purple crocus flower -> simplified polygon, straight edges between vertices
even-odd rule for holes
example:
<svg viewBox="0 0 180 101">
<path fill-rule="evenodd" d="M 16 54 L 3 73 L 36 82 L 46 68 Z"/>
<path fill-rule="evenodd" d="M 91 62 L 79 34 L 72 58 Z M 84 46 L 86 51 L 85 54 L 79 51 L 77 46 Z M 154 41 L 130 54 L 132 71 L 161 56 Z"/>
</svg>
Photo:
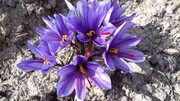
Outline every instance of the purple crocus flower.
<svg viewBox="0 0 180 101">
<path fill-rule="evenodd" d="M 49 16 L 49 19 L 48 19 L 44 17 L 43 18 L 43 19 L 46 24 L 48 28 L 49 29 L 43 28 L 37 28 L 36 30 L 39 35 L 42 36 L 42 40 L 46 41 L 49 45 L 50 46 L 50 50 L 54 52 L 58 52 L 68 45 L 72 40 L 74 36 L 74 33 L 71 27 L 71 23 L 70 25 L 68 21 L 63 15 L 56 14 L 55 13 L 54 18 Z"/>
<path fill-rule="evenodd" d="M 107 10 L 106 4 L 108 3 L 99 4 L 97 7 L 97 3 L 93 3 L 98 0 L 93 0 L 91 4 L 87 4 L 89 3 L 83 1 L 79 1 L 77 4 L 77 10 L 75 11 L 70 11 L 69 16 L 69 20 L 70 18 L 71 23 L 74 27 L 75 31 L 77 31 L 78 34 L 77 37 L 81 42 L 89 42 L 93 41 L 96 45 L 101 46 L 105 46 L 106 44 L 105 40 L 100 37 L 103 35 L 111 34 L 114 30 L 114 26 L 111 24 L 107 24 L 106 26 L 102 26 L 102 23 L 105 17 L 107 11 L 106 8 Z M 72 10 L 72 7 L 71 8 Z"/>
<path fill-rule="evenodd" d="M 32 45 L 34 44 L 28 43 L 28 45 L 29 49 L 38 57 L 42 59 L 32 60 L 27 60 L 23 61 L 18 64 L 17 63 L 17 67 L 18 67 L 24 71 L 34 71 L 41 70 L 42 73 L 45 74 L 49 72 L 52 68 L 53 67 L 56 65 L 56 61 L 54 53 L 50 52 L 49 48 L 47 43 L 43 41 L 40 41 L 40 45 L 38 46 Z"/>
<path fill-rule="evenodd" d="M 104 68 L 102 66 L 95 62 L 89 62 L 85 57 L 78 55 L 77 55 L 73 63 L 74 64 L 70 64 L 63 67 L 58 71 L 58 75 L 61 76 L 61 77 L 58 83 L 57 91 L 57 95 L 62 97 L 70 95 L 73 91 L 75 88 L 76 93 L 78 98 L 82 100 L 85 99 L 86 92 L 86 88 L 85 79 L 87 79 L 87 80 L 90 85 L 92 88 L 91 81 L 98 86 L 104 89 L 110 89 L 111 87 L 111 81 L 108 75 L 104 72 Z"/>
<path fill-rule="evenodd" d="M 127 21 L 129 22 L 126 22 L 122 25 L 115 31 L 114 35 L 107 43 L 106 51 L 103 54 L 103 56 L 105 63 L 109 69 L 110 68 L 111 70 L 115 70 L 116 68 L 121 69 L 127 72 L 132 72 L 132 68 L 128 65 L 128 63 L 124 61 L 124 59 L 128 61 L 135 62 L 141 62 L 145 60 L 144 54 L 142 52 L 132 49 L 131 48 L 135 46 L 139 43 L 141 39 L 136 36 L 128 34 L 125 34 L 125 31 L 130 28 L 132 28 L 135 24 L 131 22 Z"/>
<path fill-rule="evenodd" d="M 130 15 L 126 15 L 122 14 L 126 11 L 126 9 L 129 7 L 127 6 L 120 7 L 119 2 L 119 0 L 114 0 L 111 2 L 110 0 L 108 6 L 107 5 L 108 11 L 108 12 L 105 19 L 107 19 L 103 22 L 105 22 L 105 24 L 109 22 L 113 24 L 114 26 L 118 27 L 124 23 L 126 21 L 130 21 L 134 18 L 135 14 L 136 13 L 134 13 Z"/>
</svg>

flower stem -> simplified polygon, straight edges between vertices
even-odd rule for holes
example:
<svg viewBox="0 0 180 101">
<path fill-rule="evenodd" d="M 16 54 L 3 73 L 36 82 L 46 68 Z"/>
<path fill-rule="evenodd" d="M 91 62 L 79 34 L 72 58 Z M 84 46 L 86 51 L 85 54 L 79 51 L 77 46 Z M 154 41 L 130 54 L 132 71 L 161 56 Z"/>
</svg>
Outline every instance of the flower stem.
<svg viewBox="0 0 180 101">
<path fill-rule="evenodd" d="M 79 50 L 78 46 L 71 42 L 70 45 L 74 48 L 72 49 L 76 49 L 75 50 L 76 55 L 78 55 L 80 51 L 80 48 Z"/>
</svg>

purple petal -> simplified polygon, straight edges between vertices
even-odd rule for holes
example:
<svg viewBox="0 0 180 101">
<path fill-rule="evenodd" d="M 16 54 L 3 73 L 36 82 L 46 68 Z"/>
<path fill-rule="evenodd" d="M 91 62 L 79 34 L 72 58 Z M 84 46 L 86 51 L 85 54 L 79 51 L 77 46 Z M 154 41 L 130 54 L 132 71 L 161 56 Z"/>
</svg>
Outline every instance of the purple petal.
<svg viewBox="0 0 180 101">
<path fill-rule="evenodd" d="M 118 43 L 118 41 L 115 43 L 114 44 L 112 47 L 118 48 L 120 50 L 127 48 L 130 48 L 136 46 L 141 40 L 142 39 L 133 35 L 124 34 L 122 37 L 123 38 L 118 39 L 119 41 Z"/>
<path fill-rule="evenodd" d="M 145 59 L 145 57 L 143 53 L 139 51 L 131 49 L 122 49 L 124 50 L 120 50 L 119 57 L 121 57 L 129 61 L 139 63 L 139 62 L 143 62 Z"/>
<path fill-rule="evenodd" d="M 103 24 L 106 25 L 109 23 L 113 9 L 115 8 L 111 7 L 108 11 L 104 19 Z"/>
<path fill-rule="evenodd" d="M 60 42 L 60 47 L 63 48 L 67 46 L 70 42 L 63 41 L 65 42 L 61 41 Z"/>
<path fill-rule="evenodd" d="M 62 15 L 56 14 L 54 15 L 56 19 L 56 25 L 60 35 L 61 36 L 65 34 L 68 34 L 68 30 L 66 25 L 67 23 L 66 18 Z"/>
<path fill-rule="evenodd" d="M 58 70 L 57 74 L 60 76 L 62 76 L 73 72 L 74 70 L 75 72 L 76 67 L 74 65 L 70 64 L 68 65 L 67 65 L 63 67 L 59 70 Z"/>
<path fill-rule="evenodd" d="M 134 13 L 128 16 L 124 15 L 122 16 L 114 22 L 112 23 L 117 27 L 118 27 L 124 23 L 126 21 L 130 21 L 134 18 L 136 13 Z"/>
<path fill-rule="evenodd" d="M 45 56 L 53 56 L 55 54 L 53 53 L 49 50 L 49 46 L 48 46 L 47 42 L 46 42 L 42 40 L 40 40 L 40 45 L 39 46 L 42 51 L 47 55 Z"/>
<path fill-rule="evenodd" d="M 104 89 L 110 89 L 111 87 L 111 82 L 110 77 L 107 75 L 108 74 L 104 72 L 102 73 L 95 74 L 95 75 L 90 77 L 90 78 L 93 82 L 95 84 L 100 87 Z"/>
<path fill-rule="evenodd" d="M 108 42 L 109 44 L 110 42 L 110 45 L 118 42 L 119 40 L 125 32 L 127 29 L 132 28 L 135 24 L 131 22 L 128 21 L 126 22 L 119 27 L 118 27 L 113 36 Z"/>
<path fill-rule="evenodd" d="M 72 41 L 74 37 L 74 33 L 73 32 L 69 32 L 68 38 L 68 42 L 72 42 Z"/>
<path fill-rule="evenodd" d="M 116 68 L 112 59 L 110 55 L 106 52 L 104 53 L 103 54 L 104 61 L 107 67 L 112 70 L 115 70 Z"/>
<path fill-rule="evenodd" d="M 121 37 L 122 35 L 123 34 L 124 34 L 126 30 L 133 27 L 134 26 L 136 25 L 132 22 L 126 21 L 124 24 L 119 27 L 118 28 L 115 32 L 114 34 L 115 38 L 114 40 L 115 40 Z"/>
<path fill-rule="evenodd" d="M 75 11 L 75 7 L 67 0 L 65 0 L 67 7 L 68 5 L 69 10 Z"/>
<path fill-rule="evenodd" d="M 76 83 L 75 90 L 78 98 L 82 100 L 83 101 L 85 99 L 86 91 L 85 79 L 84 75 L 82 75 L 79 71 L 76 75 Z"/>
<path fill-rule="evenodd" d="M 74 28 L 77 32 L 87 32 L 83 30 L 87 28 L 83 28 L 80 18 L 77 17 L 75 15 L 70 16 L 69 20 L 73 26 Z M 85 25 L 84 27 L 86 27 Z M 82 28 L 83 28 L 83 29 Z"/>
<path fill-rule="evenodd" d="M 17 67 L 18 67 L 24 71 L 32 71 L 41 70 L 41 68 L 42 68 L 44 64 L 43 65 L 43 60 L 27 60 L 23 61 L 18 64 L 17 63 Z"/>
<path fill-rule="evenodd" d="M 43 50 L 42 52 L 40 48 L 36 46 L 31 43 L 28 42 L 28 46 L 31 51 L 37 56 L 41 58 L 45 58 L 44 57 Z"/>
<path fill-rule="evenodd" d="M 109 36 L 110 35 L 115 31 L 116 27 L 110 23 L 106 24 L 108 25 L 102 27 L 98 30 L 98 34 L 101 36 L 102 35 L 108 35 Z"/>
<path fill-rule="evenodd" d="M 105 10 L 107 9 L 106 6 L 107 5 L 100 5 L 102 6 L 98 6 L 95 13 L 96 17 L 95 21 L 94 19 L 94 24 L 98 26 L 96 27 L 99 28 L 103 21 L 105 17 L 107 11 Z"/>
<path fill-rule="evenodd" d="M 122 15 L 128 7 L 129 6 L 125 6 L 120 8 L 119 5 L 120 4 L 117 4 L 112 7 L 114 7 L 110 20 L 113 24 L 114 22 L 114 21 L 118 20 Z"/>
<path fill-rule="evenodd" d="M 81 34 L 79 31 L 77 37 L 81 42 L 89 42 L 90 40 L 90 38 L 85 34 Z"/>
<path fill-rule="evenodd" d="M 132 71 L 132 67 L 126 62 L 122 59 L 121 59 L 114 55 L 111 55 L 112 59 L 113 60 L 115 65 L 120 69 L 125 70 L 123 71 L 131 73 Z"/>
<path fill-rule="evenodd" d="M 95 62 L 87 62 L 86 65 L 87 68 L 96 72 L 103 72 L 104 70 L 104 68 L 99 64 Z"/>
<path fill-rule="evenodd" d="M 61 50 L 63 49 L 60 47 L 60 42 L 56 41 L 50 41 L 48 42 L 50 49 L 50 51 L 56 53 L 60 51 Z"/>
<path fill-rule="evenodd" d="M 48 33 L 52 33 L 53 35 L 54 32 L 52 30 L 44 28 L 36 28 L 36 32 L 41 36 L 47 35 Z"/>
<path fill-rule="evenodd" d="M 97 73 L 102 73 L 104 70 L 102 66 L 95 62 L 86 62 L 86 67 L 85 65 L 86 69 L 87 76 L 94 76 L 96 72 Z"/>
<path fill-rule="evenodd" d="M 111 4 L 111 6 L 114 6 L 118 4 L 119 6 L 119 0 L 113 0 Z"/>
<path fill-rule="evenodd" d="M 80 63 L 85 63 L 87 60 L 87 58 L 83 57 L 85 56 L 77 55 L 73 63 L 74 66 L 75 64 L 75 66 L 79 64 Z"/>
<path fill-rule="evenodd" d="M 99 4 L 98 0 L 88 0 L 89 7 L 93 8 L 91 9 L 96 9 L 99 5 Z"/>
<path fill-rule="evenodd" d="M 76 79 L 75 80 L 75 75 L 71 73 L 71 74 L 66 75 L 61 77 L 61 78 L 58 83 L 57 90 L 57 95 L 61 97 L 67 96 L 71 94 L 73 91 L 75 87 Z"/>
<path fill-rule="evenodd" d="M 42 17 L 43 20 L 50 29 L 56 32 L 58 32 L 57 29 L 55 25 L 52 21 L 47 19 L 48 18 Z"/>
<path fill-rule="evenodd" d="M 94 36 L 93 41 L 96 45 L 103 47 L 107 46 L 106 45 L 106 41 L 103 39 L 97 36 L 98 37 Z"/>
<path fill-rule="evenodd" d="M 53 67 L 47 64 L 44 64 L 41 70 L 41 71 L 43 74 L 47 74 L 52 68 Z"/>
<path fill-rule="evenodd" d="M 61 39 L 61 37 L 56 33 L 48 33 L 48 34 L 43 36 L 42 39 L 42 40 L 49 41 L 60 41 Z"/>
<path fill-rule="evenodd" d="M 94 17 L 92 12 L 93 12 L 87 5 L 83 4 L 82 7 L 83 8 L 81 12 L 81 21 L 82 25 L 87 27 L 87 29 L 92 29 L 91 25 L 92 26 L 93 17 Z M 90 10 L 91 10 L 91 11 L 90 12 Z"/>
</svg>

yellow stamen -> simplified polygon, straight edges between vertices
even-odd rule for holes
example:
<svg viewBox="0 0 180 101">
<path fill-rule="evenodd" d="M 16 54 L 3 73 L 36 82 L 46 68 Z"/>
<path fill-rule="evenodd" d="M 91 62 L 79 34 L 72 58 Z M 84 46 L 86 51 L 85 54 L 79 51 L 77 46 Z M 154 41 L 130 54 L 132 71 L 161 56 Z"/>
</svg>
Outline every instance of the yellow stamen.
<svg viewBox="0 0 180 101">
<path fill-rule="evenodd" d="M 67 35 L 63 35 L 62 38 L 63 43 L 65 41 L 67 41 Z"/>
<path fill-rule="evenodd" d="M 49 60 L 45 60 L 43 63 L 43 64 L 47 64 L 50 65 L 50 61 Z"/>
<path fill-rule="evenodd" d="M 90 30 L 87 34 L 87 36 L 92 37 L 95 33 L 95 32 L 91 30 L 91 32 Z"/>
<path fill-rule="evenodd" d="M 79 67 L 80 72 L 84 74 L 86 73 L 86 71 L 83 66 L 84 65 L 80 64 Z"/>
<path fill-rule="evenodd" d="M 110 48 L 112 49 L 109 49 L 109 52 L 116 54 L 118 54 L 118 49 L 114 48 Z"/>
</svg>

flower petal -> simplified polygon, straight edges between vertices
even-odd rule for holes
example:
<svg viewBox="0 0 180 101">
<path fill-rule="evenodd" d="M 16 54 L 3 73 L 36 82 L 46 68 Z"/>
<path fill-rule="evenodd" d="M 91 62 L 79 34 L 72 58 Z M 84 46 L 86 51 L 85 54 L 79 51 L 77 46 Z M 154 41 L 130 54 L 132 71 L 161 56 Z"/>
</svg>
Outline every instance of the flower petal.
<svg viewBox="0 0 180 101">
<path fill-rule="evenodd" d="M 76 75 L 76 83 L 75 90 L 78 98 L 82 100 L 83 101 L 85 99 L 86 91 L 85 79 L 84 75 L 82 75 L 79 71 Z"/>
<path fill-rule="evenodd" d="M 121 18 L 122 15 L 128 7 L 129 6 L 124 6 L 120 8 L 119 4 L 118 3 L 114 3 L 116 4 L 112 6 L 114 7 L 110 20 L 110 22 L 114 23 L 115 22 L 120 18 Z"/>
<path fill-rule="evenodd" d="M 112 12 L 114 8 L 112 6 L 108 11 L 104 19 L 103 24 L 106 25 L 108 24 L 111 17 Z"/>
<path fill-rule="evenodd" d="M 54 15 L 54 16 L 56 20 L 56 25 L 59 33 L 61 37 L 65 34 L 68 34 L 68 30 L 66 25 L 67 23 L 66 19 L 63 15 L 55 14 Z"/>
<path fill-rule="evenodd" d="M 116 27 L 110 23 L 106 24 L 108 25 L 102 27 L 98 30 L 98 34 L 101 36 L 102 35 L 108 35 L 109 36 L 110 35 L 115 31 Z"/>
<path fill-rule="evenodd" d="M 94 73 L 102 73 L 104 70 L 104 68 L 99 64 L 95 62 L 86 62 L 86 67 L 85 65 L 86 69 L 87 76 L 92 76 L 96 74 Z"/>
<path fill-rule="evenodd" d="M 103 54 L 104 61 L 107 67 L 112 70 L 115 70 L 116 68 L 112 59 L 110 55 L 106 52 L 104 53 Z"/>
<path fill-rule="evenodd" d="M 125 32 L 126 30 L 133 27 L 134 26 L 136 25 L 132 22 L 128 21 L 127 21 L 124 23 L 119 27 L 117 29 L 114 34 L 114 37 L 112 37 L 112 41 L 118 41 L 119 37 L 120 39 L 121 37 Z"/>
<path fill-rule="evenodd" d="M 112 55 L 112 59 L 113 57 L 112 61 L 113 60 L 115 65 L 120 69 L 125 70 L 123 71 L 127 72 L 131 73 L 132 71 L 132 67 L 126 62 L 122 59 L 121 59 L 114 55 Z"/>
<path fill-rule="evenodd" d="M 47 58 L 49 56 L 54 56 L 55 54 L 49 50 L 49 46 L 48 46 L 47 42 L 46 42 L 42 40 L 40 40 L 40 45 L 39 46 L 42 51 L 44 51 L 44 52 Z"/>
<path fill-rule="evenodd" d="M 32 71 L 41 70 L 41 68 L 42 68 L 44 64 L 43 65 L 43 60 L 27 60 L 23 61 L 18 64 L 17 63 L 17 67 L 18 67 L 24 71 Z"/>
<path fill-rule="evenodd" d="M 63 67 L 59 70 L 58 70 L 57 74 L 60 76 L 62 76 L 70 73 L 75 72 L 76 67 L 74 65 L 70 64 L 68 65 L 67 65 Z"/>
<path fill-rule="evenodd" d="M 130 21 L 135 17 L 136 13 L 132 13 L 134 14 L 128 15 L 129 16 L 124 15 L 119 18 L 114 22 L 112 23 L 117 27 L 118 27 L 124 23 L 126 21 Z"/>
<path fill-rule="evenodd" d="M 28 46 L 31 51 L 37 56 L 41 58 L 44 58 L 44 53 L 43 55 L 44 52 L 38 47 L 29 42 L 28 41 Z"/>
<path fill-rule="evenodd" d="M 49 48 L 51 52 L 56 53 L 62 50 L 62 47 L 60 47 L 60 42 L 56 41 L 49 41 L 48 43 L 50 48 Z"/>
<path fill-rule="evenodd" d="M 65 0 L 67 7 L 68 5 L 69 10 L 75 11 L 75 7 L 67 0 Z"/>
<path fill-rule="evenodd" d="M 99 72 L 97 73 L 101 72 L 100 73 L 104 71 L 104 68 L 99 64 L 95 62 L 87 62 L 86 65 L 87 68 L 94 71 L 95 72 Z"/>
<path fill-rule="evenodd" d="M 97 75 L 97 72 L 94 76 L 90 76 L 90 78 L 93 82 L 95 84 L 100 87 L 104 89 L 110 89 L 111 87 L 111 82 L 110 77 L 106 74 L 108 73 L 102 72 L 104 73 L 98 73 Z"/>
<path fill-rule="evenodd" d="M 74 33 L 69 31 L 68 40 L 68 42 L 72 42 L 72 41 L 74 37 Z"/>
<path fill-rule="evenodd" d="M 114 43 L 113 47 L 114 47 L 120 50 L 133 47 L 137 45 L 141 40 L 142 39 L 133 35 L 124 34 L 122 37 L 122 38 L 119 39 L 118 38 L 119 42 Z"/>
<path fill-rule="evenodd" d="M 120 52 L 119 57 L 123 58 L 129 61 L 139 63 L 139 62 L 143 62 L 145 59 L 145 57 L 143 53 L 139 51 L 131 49 L 122 49 L 124 50 L 120 50 Z"/>
<path fill-rule="evenodd" d="M 106 41 L 100 37 L 96 36 L 98 37 L 94 36 L 93 41 L 95 44 L 101 47 L 105 47 L 106 45 Z"/>
<path fill-rule="evenodd" d="M 56 27 L 54 23 L 53 24 L 52 20 L 50 20 L 44 17 L 42 17 L 43 21 L 46 23 L 47 27 L 56 32 L 58 32 Z"/>
<path fill-rule="evenodd" d="M 49 33 L 53 34 L 55 32 L 49 29 L 43 28 L 36 28 L 36 32 L 41 36 L 47 35 Z"/>
<path fill-rule="evenodd" d="M 85 63 L 87 61 L 87 57 L 86 59 L 85 57 L 81 55 L 77 55 L 73 63 L 74 66 L 75 64 L 75 66 L 80 64 L 81 63 Z"/>
<path fill-rule="evenodd" d="M 47 74 L 52 68 L 53 67 L 47 64 L 44 64 L 41 70 L 41 71 L 43 74 Z"/>
<path fill-rule="evenodd" d="M 73 73 L 69 74 L 66 75 L 61 77 L 58 83 L 57 90 L 57 95 L 61 97 L 67 96 L 70 95 L 73 91 L 76 85 L 74 84 L 76 83 L 75 74 Z"/>
<path fill-rule="evenodd" d="M 90 39 L 86 34 L 79 32 L 78 33 L 77 38 L 82 42 L 89 42 L 90 40 Z"/>
<path fill-rule="evenodd" d="M 51 41 L 60 41 L 61 37 L 56 33 L 49 33 L 45 35 L 42 37 L 42 40 L 44 40 L 48 42 Z"/>
</svg>

